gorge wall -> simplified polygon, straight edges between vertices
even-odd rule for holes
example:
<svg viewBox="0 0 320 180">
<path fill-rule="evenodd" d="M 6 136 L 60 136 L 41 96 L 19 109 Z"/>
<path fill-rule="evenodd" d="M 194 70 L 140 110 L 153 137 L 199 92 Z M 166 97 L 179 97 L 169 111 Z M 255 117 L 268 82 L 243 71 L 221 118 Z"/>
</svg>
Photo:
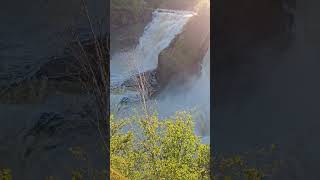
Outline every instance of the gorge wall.
<svg viewBox="0 0 320 180">
<path fill-rule="evenodd" d="M 169 47 L 164 50 L 160 53 L 158 61 L 157 76 L 159 82 L 162 87 L 166 86 L 172 79 L 183 82 L 189 79 L 193 75 L 199 73 L 201 62 L 203 58 L 209 47 L 210 41 L 210 11 L 209 6 L 202 6 L 197 15 L 193 16 L 184 27 L 183 31 L 178 35 L 175 38 L 171 43 Z"/>
</svg>

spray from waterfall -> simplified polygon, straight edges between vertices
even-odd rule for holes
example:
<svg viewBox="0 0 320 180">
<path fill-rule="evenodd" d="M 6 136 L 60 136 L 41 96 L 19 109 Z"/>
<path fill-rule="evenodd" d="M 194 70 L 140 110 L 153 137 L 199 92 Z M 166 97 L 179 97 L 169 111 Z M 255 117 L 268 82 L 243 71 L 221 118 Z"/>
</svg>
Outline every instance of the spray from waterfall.
<svg viewBox="0 0 320 180">
<path fill-rule="evenodd" d="M 161 51 L 168 47 L 170 43 L 174 38 L 178 34 L 182 31 L 183 27 L 187 22 L 194 14 L 193 12 L 185 11 L 178 11 L 170 10 L 158 9 L 153 12 L 153 18 L 151 22 L 147 25 L 143 34 L 139 40 L 139 44 L 133 49 L 126 52 L 120 52 L 113 55 L 111 59 L 110 69 L 111 71 L 111 88 L 118 87 L 126 80 L 136 74 L 144 72 L 155 69 L 158 64 L 158 57 Z M 127 91 L 122 94 L 111 94 L 111 110 L 117 106 L 124 97 L 130 97 L 132 100 L 136 96 L 138 92 L 132 91 Z"/>
<path fill-rule="evenodd" d="M 168 87 L 168 90 L 164 90 L 161 94 L 157 99 L 157 109 L 160 115 L 165 117 L 173 114 L 177 111 L 185 110 L 190 112 L 193 116 L 196 122 L 196 133 L 201 136 L 207 138 L 206 142 L 208 142 L 208 138 L 210 138 L 210 47 L 207 52 L 202 61 L 201 70 L 200 75 L 194 77 L 187 83 L 181 87 L 176 90 L 169 90 L 173 88 Z"/>
<path fill-rule="evenodd" d="M 159 9 L 154 12 L 152 21 L 147 25 L 143 34 L 139 40 L 139 44 L 133 49 L 126 52 L 122 52 L 114 54 L 111 61 L 111 86 L 116 87 L 120 86 L 125 81 L 134 75 L 156 69 L 158 64 L 158 57 L 161 51 L 168 47 L 177 34 L 181 33 L 184 26 L 187 22 L 194 14 L 193 12 L 168 10 Z M 210 49 L 208 51 L 203 59 L 201 71 L 199 75 L 192 77 L 190 81 L 177 90 L 168 89 L 161 92 L 161 94 L 154 99 L 147 102 L 149 107 L 154 107 L 160 117 L 166 117 L 174 115 L 178 111 L 185 110 L 191 112 L 196 122 L 196 133 L 199 135 L 209 137 L 210 101 Z M 130 101 L 131 100 L 138 96 L 138 92 L 133 90 L 126 90 L 121 93 L 111 93 L 111 110 L 116 112 L 118 104 L 124 99 Z M 134 108 L 139 109 L 141 105 L 140 103 L 133 103 L 129 104 L 130 109 L 124 109 L 118 116 L 125 116 L 134 113 Z"/>
<path fill-rule="evenodd" d="M 127 79 L 134 74 L 140 73 L 155 69 L 158 63 L 158 56 L 162 50 L 169 46 L 170 42 L 174 39 L 174 37 L 182 31 L 183 27 L 194 13 L 187 11 L 178 11 L 170 10 L 158 9 L 153 12 L 153 18 L 151 22 L 146 26 L 143 35 L 140 37 L 138 45 L 133 49 L 126 52 L 115 53 L 111 59 L 111 82 L 114 85 Z"/>
</svg>

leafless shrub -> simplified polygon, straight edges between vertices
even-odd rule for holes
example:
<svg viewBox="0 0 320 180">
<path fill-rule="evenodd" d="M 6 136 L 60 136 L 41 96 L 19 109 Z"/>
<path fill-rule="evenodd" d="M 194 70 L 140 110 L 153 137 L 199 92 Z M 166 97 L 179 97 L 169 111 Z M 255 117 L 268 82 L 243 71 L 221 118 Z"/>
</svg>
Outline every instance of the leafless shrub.
<svg viewBox="0 0 320 180">
<path fill-rule="evenodd" d="M 81 39 L 78 33 L 74 31 L 72 33 L 73 37 L 73 41 L 67 44 L 69 49 L 70 49 L 70 53 L 74 56 L 77 61 L 77 66 L 79 66 L 80 73 L 79 78 L 80 81 L 90 98 L 92 98 L 96 112 L 95 119 L 95 123 L 97 126 L 102 139 L 105 145 L 107 150 L 109 150 L 108 142 L 109 130 L 109 123 L 106 122 L 109 120 L 109 63 L 110 56 L 109 53 L 110 50 L 109 45 L 109 37 L 101 32 L 97 33 L 94 30 L 94 26 L 88 12 L 88 9 L 84 0 L 82 0 L 84 10 L 90 29 L 89 35 L 90 37 L 86 40 Z"/>
</svg>

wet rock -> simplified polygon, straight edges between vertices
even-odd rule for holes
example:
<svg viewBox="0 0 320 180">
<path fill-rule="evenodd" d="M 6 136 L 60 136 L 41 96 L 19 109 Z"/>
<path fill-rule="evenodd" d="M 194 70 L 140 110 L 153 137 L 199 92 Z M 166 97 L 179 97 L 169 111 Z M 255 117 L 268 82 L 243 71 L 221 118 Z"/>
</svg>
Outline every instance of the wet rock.
<svg viewBox="0 0 320 180">
<path fill-rule="evenodd" d="M 77 139 L 81 137 L 84 139 L 93 137 L 97 130 L 94 124 L 92 124 L 87 113 L 84 117 L 82 113 L 63 113 L 47 112 L 41 114 L 39 120 L 34 123 L 31 127 L 23 132 L 23 141 L 25 145 L 24 158 L 28 158 L 32 155 L 34 151 L 41 152 L 45 152 L 53 150 L 57 148 L 63 148 L 67 144 L 69 144 Z"/>
<path fill-rule="evenodd" d="M 188 10 L 192 11 L 196 5 L 199 1 L 200 0 L 169 0 L 171 1 L 166 1 L 160 2 L 162 3 L 158 6 L 161 8 L 169 9 L 180 10 Z M 154 0 L 148 0 L 151 1 L 156 1 Z"/>
<path fill-rule="evenodd" d="M 131 104 L 141 102 L 141 98 L 137 93 L 135 96 L 125 97 L 123 97 L 119 103 L 116 108 L 118 110 L 116 110 L 118 114 L 120 111 L 127 110 L 130 106 Z"/>
<path fill-rule="evenodd" d="M 172 79 L 177 79 L 181 82 L 186 81 L 192 75 L 200 72 L 202 60 L 205 55 L 209 46 L 210 40 L 210 19 L 209 6 L 203 6 L 199 11 L 197 15 L 191 17 L 181 33 L 175 37 L 175 38 L 168 47 L 161 52 L 159 56 L 158 65 L 157 71 L 158 71 L 157 79 L 161 87 L 165 87 Z"/>
<path fill-rule="evenodd" d="M 147 96 L 147 97 L 151 97 L 155 96 L 157 92 L 158 92 L 160 87 L 157 78 L 157 72 L 156 70 L 153 70 L 149 71 L 142 73 L 136 75 L 122 83 L 121 86 L 122 87 L 133 89 L 140 92 L 146 92 Z"/>
</svg>

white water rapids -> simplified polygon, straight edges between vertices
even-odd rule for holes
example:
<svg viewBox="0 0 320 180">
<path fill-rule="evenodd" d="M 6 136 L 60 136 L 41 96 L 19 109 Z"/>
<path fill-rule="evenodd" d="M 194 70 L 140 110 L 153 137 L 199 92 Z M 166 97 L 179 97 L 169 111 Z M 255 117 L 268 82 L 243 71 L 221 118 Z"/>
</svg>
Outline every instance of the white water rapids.
<svg viewBox="0 0 320 180">
<path fill-rule="evenodd" d="M 143 34 L 139 40 L 139 44 L 134 48 L 126 52 L 121 52 L 113 53 L 111 60 L 110 71 L 111 69 L 111 88 L 117 87 L 133 75 L 155 69 L 158 64 L 158 57 L 161 51 L 165 49 L 175 37 L 176 35 L 180 33 L 187 22 L 194 14 L 193 12 L 168 10 L 159 9 L 154 11 L 152 21 L 147 25 Z M 201 72 L 199 76 L 192 78 L 189 83 L 179 88 L 173 92 L 169 88 L 163 91 L 154 100 L 148 100 L 148 106 L 149 106 L 156 110 L 160 117 L 166 117 L 174 115 L 178 111 L 187 111 L 191 112 L 196 122 L 196 133 L 204 137 L 203 139 L 205 143 L 208 143 L 210 132 L 209 128 L 210 118 L 210 52 L 209 49 L 203 60 Z M 125 97 L 133 99 L 138 96 L 138 92 L 130 90 L 125 90 L 120 92 L 111 92 L 111 112 L 117 112 L 116 116 L 125 117 L 134 113 L 141 105 L 141 103 L 131 103 L 129 108 L 118 111 L 119 110 L 118 106 L 121 100 Z"/>
</svg>

